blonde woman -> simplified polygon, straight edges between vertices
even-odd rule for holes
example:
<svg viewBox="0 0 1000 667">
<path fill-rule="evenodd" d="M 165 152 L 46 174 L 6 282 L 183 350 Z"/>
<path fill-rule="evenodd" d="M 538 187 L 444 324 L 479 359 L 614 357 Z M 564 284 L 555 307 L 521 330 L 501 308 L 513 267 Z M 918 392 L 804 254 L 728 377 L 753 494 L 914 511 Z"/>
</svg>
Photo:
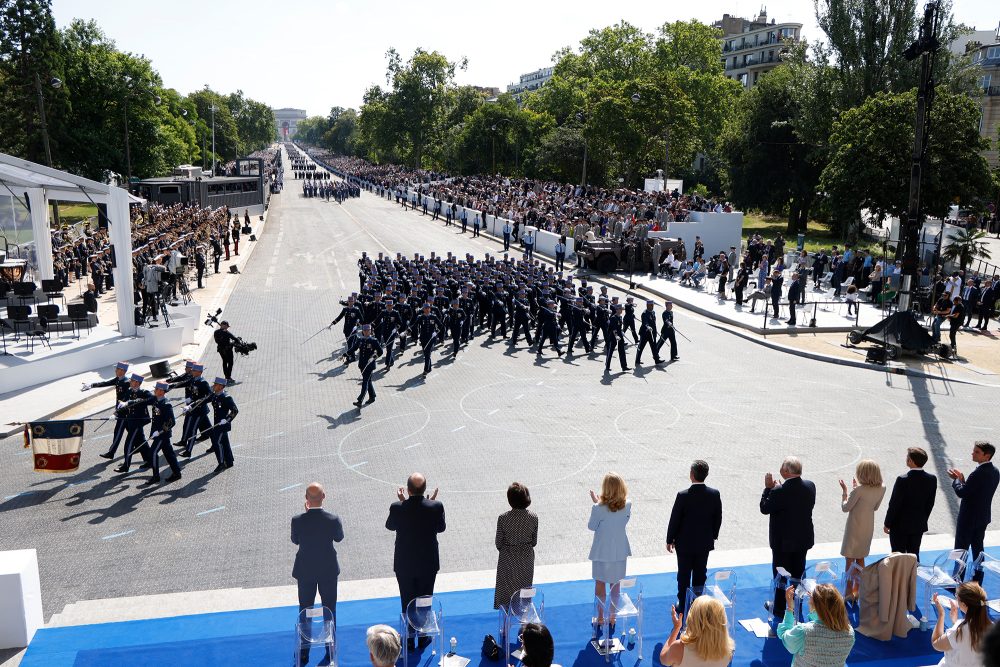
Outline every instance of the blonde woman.
<svg viewBox="0 0 1000 667">
<path fill-rule="evenodd" d="M 626 526 L 630 518 L 631 504 L 627 497 L 627 487 L 622 477 L 612 471 L 603 478 L 600 497 L 591 490 L 590 495 L 593 502 L 588 528 L 595 532 L 589 558 L 592 562 L 592 575 L 595 580 L 595 595 L 604 604 L 606 600 L 607 586 L 610 585 L 612 598 L 618 598 L 618 582 L 625 577 L 627 557 L 632 554 L 626 532 Z M 603 604 L 598 613 L 597 626 L 604 624 Z M 609 621 L 613 629 L 615 621 L 613 613 Z"/>
<path fill-rule="evenodd" d="M 694 600 L 688 614 L 686 630 L 681 634 L 682 617 L 673 606 L 671 611 L 672 615 L 673 627 L 660 653 L 659 659 L 662 665 L 689 667 L 726 667 L 731 660 L 735 649 L 735 644 L 728 633 L 725 609 L 720 601 L 710 596 L 703 595 Z"/>
<path fill-rule="evenodd" d="M 874 531 L 874 516 L 880 505 L 885 493 L 881 471 L 877 463 L 870 459 L 864 459 L 857 464 L 850 494 L 843 479 L 839 481 L 842 491 L 842 511 L 848 514 L 843 537 L 841 553 L 846 559 L 845 573 L 850 573 L 852 565 L 857 564 L 862 570 L 865 566 L 865 558 L 869 555 Z M 857 600 L 860 583 L 860 573 L 847 578 L 845 597 L 850 601 Z"/>
<path fill-rule="evenodd" d="M 836 587 L 829 584 L 819 584 L 809 598 L 809 621 L 802 623 L 796 622 L 794 612 L 795 586 L 789 586 L 786 590 L 786 610 L 782 621 L 777 629 L 777 634 L 782 643 L 793 657 L 792 667 L 845 665 L 855 641 L 854 631 L 849 622 L 844 601 Z M 822 656 L 822 662 L 816 662 L 816 656 Z"/>
</svg>

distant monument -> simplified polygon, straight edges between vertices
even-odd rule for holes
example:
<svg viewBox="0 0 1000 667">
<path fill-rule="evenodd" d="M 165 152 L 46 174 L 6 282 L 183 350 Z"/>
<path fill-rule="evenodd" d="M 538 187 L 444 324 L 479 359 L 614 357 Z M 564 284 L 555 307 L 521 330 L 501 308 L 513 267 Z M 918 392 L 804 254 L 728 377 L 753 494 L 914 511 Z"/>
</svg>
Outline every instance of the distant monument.
<svg viewBox="0 0 1000 667">
<path fill-rule="evenodd" d="M 290 108 L 272 109 L 276 123 L 280 141 L 286 141 L 291 140 L 296 135 L 298 123 L 307 117 L 306 111 L 301 109 Z"/>
</svg>

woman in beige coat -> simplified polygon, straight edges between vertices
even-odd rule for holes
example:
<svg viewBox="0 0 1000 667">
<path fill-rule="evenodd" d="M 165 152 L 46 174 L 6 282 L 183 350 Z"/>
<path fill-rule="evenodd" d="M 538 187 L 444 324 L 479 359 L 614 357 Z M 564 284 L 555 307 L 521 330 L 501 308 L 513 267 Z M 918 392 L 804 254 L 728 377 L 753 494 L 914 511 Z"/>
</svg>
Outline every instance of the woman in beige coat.
<svg viewBox="0 0 1000 667">
<path fill-rule="evenodd" d="M 869 555 L 874 532 L 874 514 L 878 509 L 885 493 L 880 468 L 874 460 L 864 459 L 858 463 L 850 494 L 843 479 L 839 481 L 842 491 L 842 511 L 848 513 L 841 551 L 846 560 L 845 571 L 848 575 L 846 581 L 845 598 L 852 601 L 857 600 L 860 583 L 860 575 L 865 566 L 865 558 Z M 851 566 L 856 563 L 858 567 L 852 577 Z"/>
</svg>

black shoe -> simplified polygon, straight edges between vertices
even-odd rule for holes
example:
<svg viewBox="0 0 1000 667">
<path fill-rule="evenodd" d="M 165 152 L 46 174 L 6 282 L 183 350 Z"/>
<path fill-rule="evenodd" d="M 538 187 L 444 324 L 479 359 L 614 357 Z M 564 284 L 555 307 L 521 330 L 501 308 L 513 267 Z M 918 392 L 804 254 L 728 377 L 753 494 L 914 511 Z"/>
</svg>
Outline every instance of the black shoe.
<svg viewBox="0 0 1000 667">
<path fill-rule="evenodd" d="M 677 361 L 680 359 L 679 356 L 674 356 L 670 358 L 670 361 Z"/>
<path fill-rule="evenodd" d="M 432 637 L 419 637 L 417 644 L 418 648 L 423 648 L 430 645 L 432 642 Z"/>
<path fill-rule="evenodd" d="M 622 372 L 624 372 L 632 370 L 630 367 L 626 366 L 625 366 L 623 367 L 622 368 Z"/>
<path fill-rule="evenodd" d="M 412 652 L 416 650 L 416 646 L 415 641 L 414 639 L 407 639 L 406 644 L 406 649 L 408 652 Z"/>
<path fill-rule="evenodd" d="M 213 472 L 218 473 L 220 473 L 226 470 L 227 468 L 224 464 L 219 464 L 214 470 Z"/>
<path fill-rule="evenodd" d="M 146 486 L 151 486 L 151 485 L 159 483 L 162 479 L 159 477 L 153 477 L 149 479 L 143 484 Z"/>
<path fill-rule="evenodd" d="M 373 397 L 374 398 L 369 398 L 365 403 L 365 405 L 371 404 L 375 402 L 375 398 Z"/>
<path fill-rule="evenodd" d="M 764 607 L 766 611 L 770 614 L 772 613 L 773 603 L 772 601 L 765 601 L 764 603 Z"/>
<path fill-rule="evenodd" d="M 128 468 L 126 466 L 122 465 L 115 468 L 114 471 L 120 473 L 126 473 L 128 472 Z"/>
<path fill-rule="evenodd" d="M 659 365 L 665 363 L 665 360 L 661 359 L 655 359 L 654 361 L 655 365 Z"/>
<path fill-rule="evenodd" d="M 178 455 L 184 458 L 190 458 L 192 454 L 191 453 L 190 451 L 183 451 Z"/>
<path fill-rule="evenodd" d="M 236 382 L 235 380 L 231 378 L 227 378 L 227 386 L 231 386 L 236 384 Z"/>
<path fill-rule="evenodd" d="M 150 463 L 144 463 L 140 465 L 139 469 L 142 470 L 147 470 L 151 468 L 152 467 Z"/>
<path fill-rule="evenodd" d="M 114 458 L 114 453 L 109 451 L 98 455 L 101 456 L 99 457 L 110 460 Z"/>
<path fill-rule="evenodd" d="M 359 399 L 352 403 L 356 406 L 359 407 L 361 407 L 362 403 L 362 399 Z"/>
<path fill-rule="evenodd" d="M 637 367 L 642 365 L 642 363 L 640 359 L 636 359 L 634 363 L 634 366 Z"/>
<path fill-rule="evenodd" d="M 171 483 L 178 481 L 182 479 L 182 474 L 178 473 L 173 475 L 170 478 L 166 479 L 164 483 L 168 484 Z"/>
</svg>

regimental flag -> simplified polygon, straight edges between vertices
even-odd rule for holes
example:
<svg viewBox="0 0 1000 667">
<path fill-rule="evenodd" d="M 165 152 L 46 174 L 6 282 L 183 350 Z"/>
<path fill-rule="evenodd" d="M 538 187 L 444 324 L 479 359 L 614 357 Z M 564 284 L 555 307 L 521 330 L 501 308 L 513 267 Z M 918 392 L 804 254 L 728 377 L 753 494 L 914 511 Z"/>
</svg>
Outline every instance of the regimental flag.
<svg viewBox="0 0 1000 667">
<path fill-rule="evenodd" d="M 35 471 L 40 472 L 60 473 L 75 472 L 79 467 L 84 429 L 84 420 L 61 420 L 57 421 L 34 422 L 29 424 Z"/>
</svg>

